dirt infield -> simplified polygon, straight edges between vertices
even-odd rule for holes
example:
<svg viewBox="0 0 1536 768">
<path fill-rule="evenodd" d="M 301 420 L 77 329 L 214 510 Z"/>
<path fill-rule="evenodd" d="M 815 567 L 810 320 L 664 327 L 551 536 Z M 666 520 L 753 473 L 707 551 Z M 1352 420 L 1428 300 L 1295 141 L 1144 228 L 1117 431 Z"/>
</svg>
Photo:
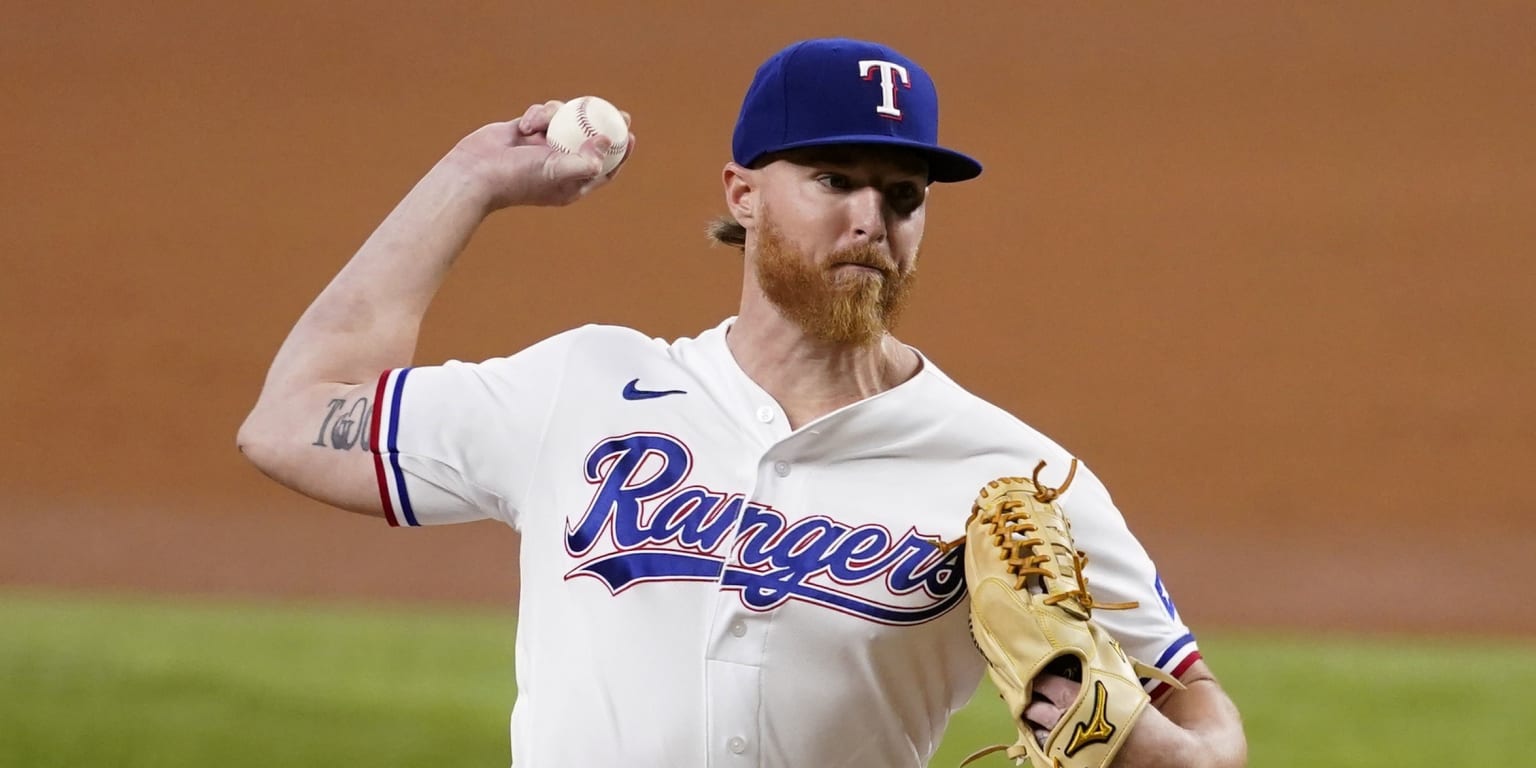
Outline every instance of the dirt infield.
<svg viewBox="0 0 1536 768">
<path fill-rule="evenodd" d="M 1194 625 L 1536 633 L 1536 521 L 1527 478 L 1536 460 L 1536 215 L 1534 8 L 1516 3 L 1364 3 L 1299 11 L 1261 3 L 1189 4 L 1155 10 L 1118 4 L 1011 4 L 934 16 L 931 5 L 901 3 L 836 10 L 811 2 L 666 12 L 617 1 L 572 18 L 538 18 L 507 2 L 206 4 L 174 1 L 149 8 L 16 6 L 0 28 L 4 88 L 0 348 L 0 585 L 509 603 L 515 599 L 515 535 L 488 525 L 401 533 L 306 502 L 264 481 L 235 454 L 233 436 L 288 325 L 413 181 L 465 131 L 537 101 L 598 92 L 634 112 L 640 147 L 620 183 L 571 211 L 511 211 L 482 230 L 428 317 L 420 361 L 502 355 L 558 330 L 590 321 L 630 324 L 658 336 L 692 335 L 733 310 L 739 264 L 699 234 L 721 205 L 717 182 L 740 94 L 760 58 L 797 36 L 845 34 L 886 39 L 930 66 L 945 100 L 944 138 L 988 164 L 982 179 L 934 193 L 921 288 L 902 333 L 957 378 L 1081 454 L 1106 480 Z"/>
</svg>

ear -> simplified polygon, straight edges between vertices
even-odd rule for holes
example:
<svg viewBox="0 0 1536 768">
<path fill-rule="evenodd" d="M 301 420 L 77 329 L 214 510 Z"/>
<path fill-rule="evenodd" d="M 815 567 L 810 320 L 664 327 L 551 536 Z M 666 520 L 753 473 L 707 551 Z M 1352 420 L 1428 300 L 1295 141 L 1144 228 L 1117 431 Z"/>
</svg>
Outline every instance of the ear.
<svg viewBox="0 0 1536 768">
<path fill-rule="evenodd" d="M 730 213 L 737 222 L 749 227 L 754 217 L 757 206 L 756 194 L 757 172 L 732 162 L 725 165 L 722 175 L 725 202 Z"/>
</svg>

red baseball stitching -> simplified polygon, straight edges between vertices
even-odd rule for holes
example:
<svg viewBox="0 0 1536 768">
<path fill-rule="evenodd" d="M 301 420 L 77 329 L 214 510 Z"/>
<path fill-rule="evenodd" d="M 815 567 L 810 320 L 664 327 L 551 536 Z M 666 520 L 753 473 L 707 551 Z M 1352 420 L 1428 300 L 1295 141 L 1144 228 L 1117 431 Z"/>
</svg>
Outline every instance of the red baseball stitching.
<svg viewBox="0 0 1536 768">
<path fill-rule="evenodd" d="M 588 97 L 582 97 L 577 104 L 577 113 L 578 123 L 587 138 L 592 138 L 599 135 L 597 130 L 589 123 L 587 112 Z M 610 155 L 621 154 L 624 150 L 627 143 L 627 138 L 624 142 L 613 142 L 606 154 Z"/>
<path fill-rule="evenodd" d="M 597 136 L 597 132 L 588 120 L 587 109 L 588 99 L 584 97 L 578 101 L 577 112 L 578 123 L 587 137 L 590 138 Z"/>
</svg>

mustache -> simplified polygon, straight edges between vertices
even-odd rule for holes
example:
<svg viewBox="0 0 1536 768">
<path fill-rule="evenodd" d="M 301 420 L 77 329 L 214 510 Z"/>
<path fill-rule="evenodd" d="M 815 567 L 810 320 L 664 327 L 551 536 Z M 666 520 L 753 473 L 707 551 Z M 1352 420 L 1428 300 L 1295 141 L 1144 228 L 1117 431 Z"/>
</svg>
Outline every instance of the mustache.
<svg viewBox="0 0 1536 768">
<path fill-rule="evenodd" d="M 853 265 L 866 267 L 878 270 L 886 274 L 898 274 L 897 264 L 879 249 L 872 245 L 861 245 L 852 247 L 833 253 L 829 260 L 829 268 L 844 265 Z"/>
</svg>

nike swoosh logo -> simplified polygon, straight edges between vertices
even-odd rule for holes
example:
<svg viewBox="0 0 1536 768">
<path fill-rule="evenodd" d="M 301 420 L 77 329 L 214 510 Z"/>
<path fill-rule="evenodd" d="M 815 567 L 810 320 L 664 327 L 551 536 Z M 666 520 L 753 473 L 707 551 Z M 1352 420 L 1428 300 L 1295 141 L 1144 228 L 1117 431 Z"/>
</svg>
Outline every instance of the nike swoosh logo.
<svg viewBox="0 0 1536 768">
<path fill-rule="evenodd" d="M 688 394 L 683 390 L 641 390 L 637 386 L 639 379 L 637 378 L 628 382 L 625 386 L 622 393 L 624 400 L 640 400 L 653 399 L 673 395 Z"/>
</svg>

